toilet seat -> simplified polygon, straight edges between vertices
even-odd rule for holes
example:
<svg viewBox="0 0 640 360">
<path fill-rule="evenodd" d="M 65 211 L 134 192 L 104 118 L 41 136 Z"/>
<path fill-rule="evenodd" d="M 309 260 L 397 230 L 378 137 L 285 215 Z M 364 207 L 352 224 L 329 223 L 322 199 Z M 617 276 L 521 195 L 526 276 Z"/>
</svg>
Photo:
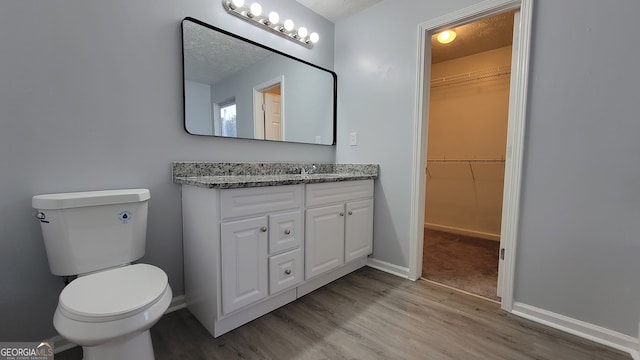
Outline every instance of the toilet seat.
<svg viewBox="0 0 640 360">
<path fill-rule="evenodd" d="M 80 277 L 64 288 L 60 295 L 58 308 L 67 318 L 85 322 L 99 322 L 112 321 L 129 317 L 137 313 L 142 312 L 156 303 L 169 290 L 167 274 L 157 267 L 146 264 L 135 264 Z"/>
</svg>

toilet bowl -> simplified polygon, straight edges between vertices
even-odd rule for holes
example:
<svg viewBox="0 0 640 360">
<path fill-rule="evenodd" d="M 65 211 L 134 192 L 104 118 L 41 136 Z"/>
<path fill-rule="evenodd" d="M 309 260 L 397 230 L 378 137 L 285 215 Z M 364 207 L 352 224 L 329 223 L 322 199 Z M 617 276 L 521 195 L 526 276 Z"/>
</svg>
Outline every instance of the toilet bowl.
<svg viewBox="0 0 640 360">
<path fill-rule="evenodd" d="M 60 294 L 58 306 L 54 315 L 54 326 L 59 333 L 70 341 L 83 347 L 84 359 L 119 359 L 152 360 L 154 356 L 149 330 L 160 318 L 169 306 L 172 298 L 172 293 L 166 274 L 159 268 L 146 264 L 137 264 L 106 270 L 80 277 L 69 284 Z"/>
</svg>

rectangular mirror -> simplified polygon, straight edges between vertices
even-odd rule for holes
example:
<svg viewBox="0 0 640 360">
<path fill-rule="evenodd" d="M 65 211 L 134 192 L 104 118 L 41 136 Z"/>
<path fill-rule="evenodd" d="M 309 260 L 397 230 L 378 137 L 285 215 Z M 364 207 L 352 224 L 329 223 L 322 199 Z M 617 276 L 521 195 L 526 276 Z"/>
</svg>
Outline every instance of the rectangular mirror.
<svg viewBox="0 0 640 360">
<path fill-rule="evenodd" d="M 184 97 L 184 127 L 189 134 L 329 145 L 335 144 L 336 98 L 337 77 L 335 73 L 189 17 L 182 20 Z"/>
</svg>

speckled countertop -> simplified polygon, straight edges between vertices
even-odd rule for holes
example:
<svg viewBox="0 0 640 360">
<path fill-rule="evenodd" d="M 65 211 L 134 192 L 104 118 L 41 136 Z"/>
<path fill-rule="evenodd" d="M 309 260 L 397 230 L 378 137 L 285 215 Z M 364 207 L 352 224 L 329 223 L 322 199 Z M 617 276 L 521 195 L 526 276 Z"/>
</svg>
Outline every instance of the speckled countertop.
<svg viewBox="0 0 640 360">
<path fill-rule="evenodd" d="M 172 163 L 173 183 L 196 186 L 200 187 L 225 189 L 314 183 L 376 179 L 378 175 L 379 168 L 378 164 L 346 164 L 292 163 L 226 163 L 177 161 Z M 315 173 L 308 175 L 300 174 L 302 168 L 309 168 L 313 165 L 317 166 Z"/>
</svg>

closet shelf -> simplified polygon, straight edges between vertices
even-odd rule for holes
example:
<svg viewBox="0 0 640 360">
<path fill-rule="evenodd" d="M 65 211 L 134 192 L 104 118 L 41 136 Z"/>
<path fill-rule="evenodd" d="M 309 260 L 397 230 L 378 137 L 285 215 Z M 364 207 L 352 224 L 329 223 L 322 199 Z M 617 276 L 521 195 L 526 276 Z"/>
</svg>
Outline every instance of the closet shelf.
<svg viewBox="0 0 640 360">
<path fill-rule="evenodd" d="M 431 88 L 434 88 L 462 83 L 479 80 L 490 79 L 508 76 L 511 74 L 511 65 L 503 65 L 501 66 L 470 72 L 453 75 L 434 79 L 431 80 Z"/>
</svg>

